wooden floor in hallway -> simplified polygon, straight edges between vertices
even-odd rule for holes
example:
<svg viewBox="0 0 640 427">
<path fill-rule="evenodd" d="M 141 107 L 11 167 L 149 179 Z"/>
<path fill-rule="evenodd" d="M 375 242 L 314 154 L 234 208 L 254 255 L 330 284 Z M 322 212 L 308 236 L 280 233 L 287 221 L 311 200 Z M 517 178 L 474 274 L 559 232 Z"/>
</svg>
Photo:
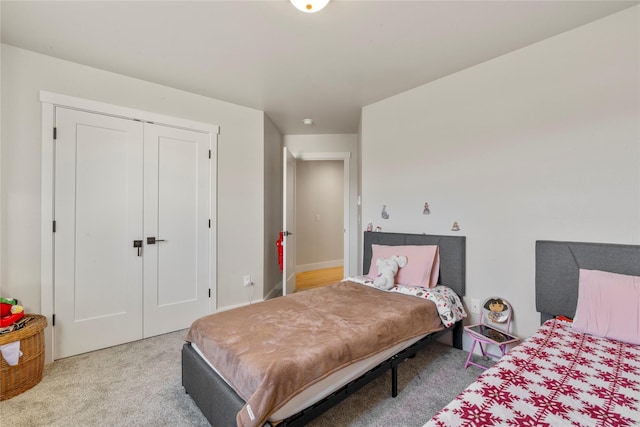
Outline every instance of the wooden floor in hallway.
<svg viewBox="0 0 640 427">
<path fill-rule="evenodd" d="M 301 291 L 336 283 L 343 279 L 344 270 L 342 266 L 339 267 L 329 268 L 304 272 L 296 273 L 296 291 Z"/>
</svg>

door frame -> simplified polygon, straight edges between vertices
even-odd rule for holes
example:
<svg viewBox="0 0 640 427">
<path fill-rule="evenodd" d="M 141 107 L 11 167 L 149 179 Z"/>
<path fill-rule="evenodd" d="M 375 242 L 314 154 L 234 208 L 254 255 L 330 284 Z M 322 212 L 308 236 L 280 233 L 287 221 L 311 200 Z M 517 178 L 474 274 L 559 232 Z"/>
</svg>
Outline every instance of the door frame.
<svg viewBox="0 0 640 427">
<path fill-rule="evenodd" d="M 350 233 L 351 235 L 350 222 L 350 168 L 351 152 L 310 152 L 296 153 L 292 152 L 296 162 L 301 161 L 313 161 L 334 160 L 343 161 L 343 239 L 343 255 L 344 259 L 343 263 L 344 269 L 343 275 L 347 275 L 350 268 Z M 292 238 L 296 239 L 296 233 L 294 233 Z M 283 282 L 283 288 L 287 285 Z M 295 209 L 294 216 L 295 218 Z"/>
<path fill-rule="evenodd" d="M 283 189 L 282 252 L 282 295 L 286 297 L 289 293 L 289 284 L 292 283 L 291 293 L 295 293 L 296 283 L 296 245 L 297 234 L 296 225 L 296 195 L 297 173 L 297 160 L 286 145 L 283 149 Z"/>
<path fill-rule="evenodd" d="M 44 91 L 40 91 L 42 114 L 41 205 L 41 314 L 47 317 L 48 325 L 44 330 L 45 344 L 45 363 L 53 362 L 54 329 L 53 325 L 54 305 L 54 240 L 53 236 L 54 206 L 54 138 L 53 131 L 55 124 L 55 107 L 61 107 L 80 110 L 87 112 L 164 125 L 209 134 L 211 141 L 211 150 L 212 160 L 210 176 L 211 199 L 210 210 L 212 238 L 210 240 L 210 287 L 212 294 L 209 304 L 209 312 L 217 307 L 217 197 L 215 193 L 217 178 L 217 136 L 220 130 L 219 126 L 154 113 L 81 98 Z"/>
</svg>

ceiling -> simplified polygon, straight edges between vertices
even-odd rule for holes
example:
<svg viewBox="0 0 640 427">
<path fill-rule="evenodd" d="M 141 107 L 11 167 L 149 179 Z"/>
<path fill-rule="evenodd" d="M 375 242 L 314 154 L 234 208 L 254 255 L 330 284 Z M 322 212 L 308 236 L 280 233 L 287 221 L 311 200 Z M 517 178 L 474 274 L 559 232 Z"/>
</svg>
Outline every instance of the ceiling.
<svg viewBox="0 0 640 427">
<path fill-rule="evenodd" d="M 1 41 L 6 44 L 264 111 L 283 134 L 357 133 L 362 107 L 598 19 L 637 4 L 639 1 L 402 1 L 332 0 L 325 9 L 314 14 L 301 13 L 286 0 L 168 1 L 1 1 Z M 308 127 L 301 122 L 305 118 L 313 118 L 314 124 Z"/>
</svg>

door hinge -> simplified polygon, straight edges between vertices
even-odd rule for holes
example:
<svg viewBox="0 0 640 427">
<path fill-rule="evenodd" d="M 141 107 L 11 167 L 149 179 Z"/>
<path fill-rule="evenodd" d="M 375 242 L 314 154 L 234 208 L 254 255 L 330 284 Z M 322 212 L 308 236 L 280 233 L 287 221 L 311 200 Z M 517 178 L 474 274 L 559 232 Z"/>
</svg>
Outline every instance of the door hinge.
<svg viewBox="0 0 640 427">
<path fill-rule="evenodd" d="M 55 314 L 53 314 L 52 317 L 52 326 L 55 326 Z"/>
<path fill-rule="evenodd" d="M 208 155 L 208 156 L 210 160 L 212 156 L 212 152 L 210 149 Z"/>
<path fill-rule="evenodd" d="M 211 219 L 209 219 L 208 222 L 208 227 L 211 228 Z"/>
<path fill-rule="evenodd" d="M 53 140 L 56 140 L 57 138 L 57 128 L 55 127 L 53 127 Z"/>
<path fill-rule="evenodd" d="M 211 289 L 209 288 L 208 290 L 209 298 L 211 298 Z"/>
<path fill-rule="evenodd" d="M 54 220 L 52 224 L 52 232 L 55 233 L 56 231 L 56 221 Z"/>
</svg>

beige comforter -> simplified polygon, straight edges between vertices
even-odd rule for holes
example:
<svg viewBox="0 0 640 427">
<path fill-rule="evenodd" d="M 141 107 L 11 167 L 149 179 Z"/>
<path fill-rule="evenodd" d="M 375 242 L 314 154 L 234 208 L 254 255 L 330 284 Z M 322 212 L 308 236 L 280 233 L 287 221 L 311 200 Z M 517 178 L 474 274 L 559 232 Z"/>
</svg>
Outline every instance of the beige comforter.
<svg viewBox="0 0 640 427">
<path fill-rule="evenodd" d="M 443 329 L 435 304 L 428 300 L 384 291 L 351 282 L 342 282 L 337 284 L 302 292 L 207 316 L 195 321 L 188 332 L 186 340 L 195 343 L 203 353 L 246 403 L 237 416 L 238 427 L 261 426 L 271 414 L 304 389 L 342 367 L 409 339 Z"/>
</svg>

